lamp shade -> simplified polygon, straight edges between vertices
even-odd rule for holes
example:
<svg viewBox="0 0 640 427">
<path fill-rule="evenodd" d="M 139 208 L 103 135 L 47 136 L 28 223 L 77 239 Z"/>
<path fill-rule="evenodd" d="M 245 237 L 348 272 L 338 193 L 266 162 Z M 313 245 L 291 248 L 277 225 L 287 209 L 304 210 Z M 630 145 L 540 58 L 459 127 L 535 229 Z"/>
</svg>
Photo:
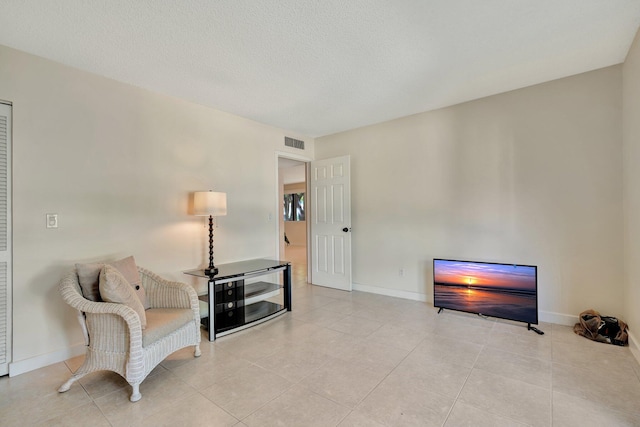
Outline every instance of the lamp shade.
<svg viewBox="0 0 640 427">
<path fill-rule="evenodd" d="M 193 216 L 225 216 L 227 213 L 227 202 L 226 193 L 209 191 L 203 191 L 199 192 L 194 192 Z"/>
</svg>

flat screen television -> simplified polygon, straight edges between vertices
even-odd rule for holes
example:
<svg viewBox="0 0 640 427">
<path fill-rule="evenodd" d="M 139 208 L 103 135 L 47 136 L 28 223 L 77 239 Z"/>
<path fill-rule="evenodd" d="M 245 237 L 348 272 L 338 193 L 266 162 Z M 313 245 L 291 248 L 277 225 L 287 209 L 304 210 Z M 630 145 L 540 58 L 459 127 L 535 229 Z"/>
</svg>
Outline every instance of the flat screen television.
<svg viewBox="0 0 640 427">
<path fill-rule="evenodd" d="M 434 307 L 442 309 L 448 309 L 528 323 L 530 328 L 536 330 L 529 325 L 538 323 L 537 291 L 537 266 L 439 259 L 433 259 L 434 288 Z"/>
</svg>

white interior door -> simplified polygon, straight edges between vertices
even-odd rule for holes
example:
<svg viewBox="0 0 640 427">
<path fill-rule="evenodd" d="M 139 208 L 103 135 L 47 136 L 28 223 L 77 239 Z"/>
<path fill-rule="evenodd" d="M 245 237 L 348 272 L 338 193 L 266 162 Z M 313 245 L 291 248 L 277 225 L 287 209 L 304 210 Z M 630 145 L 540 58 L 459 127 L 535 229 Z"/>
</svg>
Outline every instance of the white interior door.
<svg viewBox="0 0 640 427">
<path fill-rule="evenodd" d="M 11 321 L 12 317 L 11 310 L 11 224 L 11 169 L 11 106 L 0 102 L 0 375 L 7 375 L 11 352 Z"/>
<path fill-rule="evenodd" d="M 310 184 L 312 217 L 311 222 L 311 236 L 312 240 L 311 259 L 311 278 L 312 284 L 352 291 L 351 262 L 351 212 L 350 189 L 350 156 L 344 156 L 335 158 L 315 161 L 311 162 L 311 175 Z"/>
</svg>

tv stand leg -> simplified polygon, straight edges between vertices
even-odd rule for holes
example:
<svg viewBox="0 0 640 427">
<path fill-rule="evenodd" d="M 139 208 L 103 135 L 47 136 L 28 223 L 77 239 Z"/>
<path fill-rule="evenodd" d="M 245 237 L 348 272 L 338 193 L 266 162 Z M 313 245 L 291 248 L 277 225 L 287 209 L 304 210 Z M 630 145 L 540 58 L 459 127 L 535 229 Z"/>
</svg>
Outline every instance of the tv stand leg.
<svg viewBox="0 0 640 427">
<path fill-rule="evenodd" d="M 443 307 L 440 307 L 437 314 L 441 313 L 443 311 Z"/>
<path fill-rule="evenodd" d="M 535 332 L 540 335 L 543 335 L 544 333 L 544 332 L 528 323 L 527 325 L 527 329 Z"/>
</svg>

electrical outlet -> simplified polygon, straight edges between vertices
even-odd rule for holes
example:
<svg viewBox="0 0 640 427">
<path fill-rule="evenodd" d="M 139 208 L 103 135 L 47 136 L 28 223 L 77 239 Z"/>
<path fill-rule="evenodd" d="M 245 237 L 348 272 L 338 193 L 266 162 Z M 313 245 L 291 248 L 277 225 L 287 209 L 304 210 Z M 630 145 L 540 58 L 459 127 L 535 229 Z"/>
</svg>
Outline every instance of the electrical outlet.
<svg viewBox="0 0 640 427">
<path fill-rule="evenodd" d="M 399 275 L 400 277 L 404 277 L 404 269 L 400 268 L 402 269 L 399 269 Z"/>
<path fill-rule="evenodd" d="M 58 215 L 54 213 L 48 213 L 50 214 L 46 214 L 46 227 L 49 228 L 58 228 Z"/>
</svg>

